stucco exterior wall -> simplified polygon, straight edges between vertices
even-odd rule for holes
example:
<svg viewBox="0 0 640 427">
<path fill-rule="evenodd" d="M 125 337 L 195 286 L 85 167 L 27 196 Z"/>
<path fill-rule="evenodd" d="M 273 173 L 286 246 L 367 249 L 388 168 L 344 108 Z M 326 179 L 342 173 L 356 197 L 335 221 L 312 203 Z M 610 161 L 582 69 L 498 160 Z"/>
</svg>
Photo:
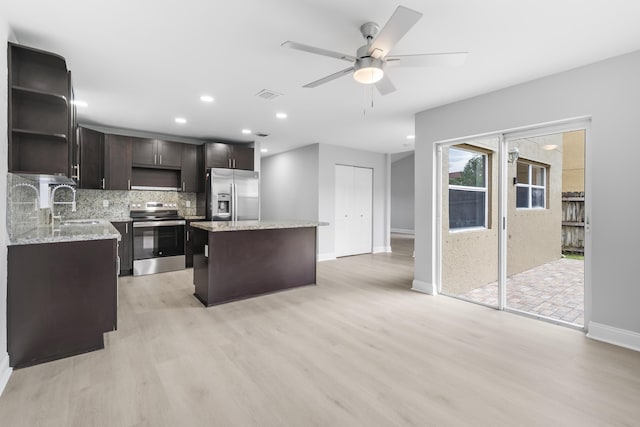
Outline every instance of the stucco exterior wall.
<svg viewBox="0 0 640 427">
<path fill-rule="evenodd" d="M 562 220 L 562 153 L 563 133 L 542 137 L 516 141 L 509 144 L 509 148 L 516 145 L 520 153 L 520 160 L 529 161 L 548 165 L 547 174 L 547 209 L 516 209 L 516 186 L 511 183 L 516 175 L 516 162 L 510 163 L 508 167 L 507 254 L 507 276 L 512 275 L 560 258 L 562 247 L 562 232 L 561 228 Z M 546 145 L 558 145 L 554 150 L 545 150 L 541 148 Z"/>
<path fill-rule="evenodd" d="M 562 186 L 562 192 L 585 192 L 585 131 L 579 130 L 577 131 L 563 133 L 562 152 L 563 169 Z"/>
</svg>

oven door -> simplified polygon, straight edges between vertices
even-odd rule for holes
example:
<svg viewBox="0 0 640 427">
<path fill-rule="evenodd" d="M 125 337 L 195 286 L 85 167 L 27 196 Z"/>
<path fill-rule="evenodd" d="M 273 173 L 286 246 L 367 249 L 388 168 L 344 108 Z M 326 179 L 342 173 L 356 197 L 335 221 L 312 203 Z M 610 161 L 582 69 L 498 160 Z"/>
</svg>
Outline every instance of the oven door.
<svg viewBox="0 0 640 427">
<path fill-rule="evenodd" d="M 134 275 L 150 274 L 181 269 L 185 269 L 185 220 L 165 220 L 163 221 L 138 221 L 133 223 L 133 253 Z"/>
</svg>

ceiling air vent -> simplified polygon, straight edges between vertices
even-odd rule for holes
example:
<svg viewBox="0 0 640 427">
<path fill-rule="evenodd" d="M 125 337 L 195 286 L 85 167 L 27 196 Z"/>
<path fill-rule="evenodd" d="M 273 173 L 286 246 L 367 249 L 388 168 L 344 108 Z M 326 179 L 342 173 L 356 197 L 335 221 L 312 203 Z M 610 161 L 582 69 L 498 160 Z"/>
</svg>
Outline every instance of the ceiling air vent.
<svg viewBox="0 0 640 427">
<path fill-rule="evenodd" d="M 260 137 L 266 137 L 270 135 L 263 132 L 254 132 L 254 135 Z"/>
<path fill-rule="evenodd" d="M 262 90 L 255 95 L 258 97 L 267 100 L 272 100 L 282 95 L 282 94 L 277 92 L 265 89 Z"/>
</svg>

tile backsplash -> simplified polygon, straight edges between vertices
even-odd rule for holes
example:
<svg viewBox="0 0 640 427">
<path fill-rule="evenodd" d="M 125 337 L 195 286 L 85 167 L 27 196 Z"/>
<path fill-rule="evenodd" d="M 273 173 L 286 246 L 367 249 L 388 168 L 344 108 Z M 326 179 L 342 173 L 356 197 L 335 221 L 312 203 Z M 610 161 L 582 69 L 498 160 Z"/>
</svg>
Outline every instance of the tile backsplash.
<svg viewBox="0 0 640 427">
<path fill-rule="evenodd" d="M 122 191 L 76 189 L 76 212 L 72 212 L 72 206 L 68 204 L 61 205 L 55 204 L 54 211 L 56 215 L 61 214 L 63 219 L 99 219 L 116 220 L 129 218 L 131 204 L 152 201 L 176 204 L 180 215 L 185 216 L 196 215 L 196 193 L 187 193 L 172 191 L 146 191 L 140 190 Z M 34 229 L 39 226 L 48 224 L 50 219 L 50 208 L 40 209 L 38 201 L 40 187 L 38 182 L 28 178 L 9 173 L 8 178 L 7 204 L 8 208 L 7 227 L 10 236 L 15 236 Z M 55 202 L 69 202 L 74 199 L 72 190 L 62 188 L 55 193 Z M 47 194 L 43 197 L 49 198 L 51 194 Z"/>
<path fill-rule="evenodd" d="M 134 190 L 128 191 L 94 190 L 78 189 L 76 193 L 77 208 L 76 212 L 71 212 L 71 207 L 67 205 L 54 207 L 56 215 L 60 212 L 65 219 L 82 219 L 101 218 L 114 220 L 129 218 L 130 208 L 131 203 L 140 203 L 151 201 L 177 204 L 180 216 L 196 215 L 196 193 L 185 193 L 173 191 L 152 191 Z M 56 195 L 56 200 L 62 200 L 63 195 Z M 103 205 L 106 199 L 108 206 Z M 191 207 L 186 206 L 188 201 Z"/>
</svg>

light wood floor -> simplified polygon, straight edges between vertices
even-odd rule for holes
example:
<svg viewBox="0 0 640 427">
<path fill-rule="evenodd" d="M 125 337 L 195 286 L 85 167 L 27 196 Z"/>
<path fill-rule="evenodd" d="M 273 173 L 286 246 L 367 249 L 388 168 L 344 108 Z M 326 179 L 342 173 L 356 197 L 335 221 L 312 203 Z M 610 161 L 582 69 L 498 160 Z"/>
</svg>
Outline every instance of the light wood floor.
<svg viewBox="0 0 640 427">
<path fill-rule="evenodd" d="M 640 353 L 589 340 L 581 332 L 441 296 L 434 297 L 410 291 L 414 259 L 401 254 L 376 254 L 341 259 L 318 264 L 318 285 L 205 309 L 192 297 L 191 270 L 120 280 L 119 331 L 107 335 L 107 349 L 14 372 L 0 401 L 0 426 L 354 426 L 619 426 L 640 424 Z"/>
</svg>

